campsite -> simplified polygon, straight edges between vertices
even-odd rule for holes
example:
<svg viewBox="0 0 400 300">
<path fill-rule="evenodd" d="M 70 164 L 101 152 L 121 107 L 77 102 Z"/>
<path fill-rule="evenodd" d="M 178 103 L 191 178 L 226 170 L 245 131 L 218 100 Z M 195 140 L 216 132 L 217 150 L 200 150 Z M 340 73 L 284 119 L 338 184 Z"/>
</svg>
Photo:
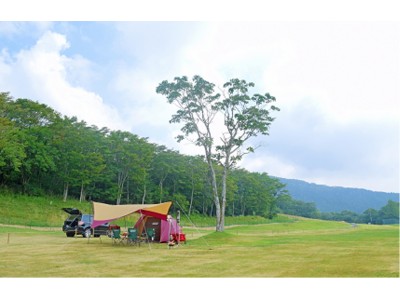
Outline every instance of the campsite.
<svg viewBox="0 0 400 300">
<path fill-rule="evenodd" d="M 281 216 L 272 222 L 264 224 L 247 224 L 228 225 L 224 232 L 215 232 L 215 228 L 194 226 L 187 222 L 182 226 L 187 238 L 187 243 L 169 249 L 165 243 L 144 243 L 139 247 L 114 244 L 109 237 L 91 238 L 76 237 L 68 238 L 61 232 L 60 228 L 4 225 L 0 226 L 0 273 L 2 277 L 60 277 L 64 278 L 81 277 L 106 278 L 110 277 L 131 278 L 162 278 L 166 277 L 209 278 L 219 278 L 248 277 L 252 278 L 293 277 L 326 277 L 330 278 L 375 277 L 399 277 L 399 256 L 398 252 L 399 230 L 398 225 L 362 225 L 354 227 L 345 222 L 323 221 L 291 216 Z"/>
</svg>

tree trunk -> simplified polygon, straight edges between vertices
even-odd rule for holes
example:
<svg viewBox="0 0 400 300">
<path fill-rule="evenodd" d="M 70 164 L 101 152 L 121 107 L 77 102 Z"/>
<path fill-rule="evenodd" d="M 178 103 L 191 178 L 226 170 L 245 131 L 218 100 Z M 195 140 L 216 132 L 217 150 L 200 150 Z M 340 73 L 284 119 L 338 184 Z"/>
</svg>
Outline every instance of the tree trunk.
<svg viewBox="0 0 400 300">
<path fill-rule="evenodd" d="M 222 200 L 220 214 L 220 219 L 219 230 L 216 231 L 224 231 L 225 214 L 226 206 L 227 183 L 227 179 L 229 167 L 230 156 L 231 155 L 227 154 L 225 160 L 222 178 L 222 191 L 221 196 Z M 230 150 L 226 152 L 230 153 Z"/>
<path fill-rule="evenodd" d="M 126 191 L 127 193 L 126 200 L 127 202 L 125 203 L 129 203 L 129 179 L 127 182 L 127 187 Z"/>
<path fill-rule="evenodd" d="M 86 196 L 85 193 L 84 188 L 84 184 L 82 181 L 81 188 L 80 197 L 80 201 L 81 203 L 83 199 L 84 201 Z"/>
<path fill-rule="evenodd" d="M 119 205 L 121 201 L 124 185 L 126 180 L 128 176 L 128 172 L 119 172 L 118 175 L 118 184 L 117 199 L 117 203 L 115 204 Z"/>
<path fill-rule="evenodd" d="M 144 188 L 143 192 L 142 203 L 143 205 L 145 203 L 146 193 L 146 184 L 144 184 Z"/>
<path fill-rule="evenodd" d="M 66 202 L 67 200 L 68 194 L 69 184 L 67 181 L 65 184 L 64 182 L 64 187 L 63 198 L 63 202 Z"/>
<path fill-rule="evenodd" d="M 23 170 L 22 173 L 22 179 L 21 177 L 22 185 L 22 190 L 23 194 L 26 194 L 27 190 L 27 186 L 29 182 L 30 178 L 29 176 L 25 176 L 25 172 Z"/>
<path fill-rule="evenodd" d="M 202 208 L 202 214 L 205 215 L 207 214 L 206 203 L 205 197 L 204 199 L 203 197 Z"/>
<path fill-rule="evenodd" d="M 226 193 L 227 189 L 226 185 L 227 173 L 228 173 L 227 166 L 224 166 L 223 174 L 222 179 L 222 196 L 221 194 L 222 201 L 221 210 L 220 215 L 221 213 L 220 220 L 220 231 L 223 231 L 224 229 L 225 212 L 226 208 Z"/>
<path fill-rule="evenodd" d="M 160 190 L 160 204 L 162 202 L 163 194 L 163 180 L 160 180 L 159 184 Z"/>
<path fill-rule="evenodd" d="M 166 179 L 168 176 L 168 174 L 167 174 L 161 178 L 160 179 L 159 183 L 160 191 L 160 203 L 162 202 L 163 194 L 163 183 Z"/>
<path fill-rule="evenodd" d="M 193 203 L 194 195 L 194 185 L 193 172 L 192 174 L 192 186 L 191 193 L 190 204 L 188 214 L 190 216 Z"/>
<path fill-rule="evenodd" d="M 218 191 L 215 171 L 212 164 L 212 161 L 209 161 L 209 164 L 211 176 L 213 195 L 215 207 L 216 217 L 216 232 L 220 232 L 224 230 L 223 225 L 221 222 L 221 209 L 220 200 L 218 195 Z"/>
</svg>

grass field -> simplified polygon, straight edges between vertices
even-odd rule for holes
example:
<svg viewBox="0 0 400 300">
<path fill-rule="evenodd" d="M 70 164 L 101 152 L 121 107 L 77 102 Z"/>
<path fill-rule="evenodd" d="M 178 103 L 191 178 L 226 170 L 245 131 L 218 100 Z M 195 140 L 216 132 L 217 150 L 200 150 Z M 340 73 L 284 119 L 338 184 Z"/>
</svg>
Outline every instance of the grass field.
<svg viewBox="0 0 400 300">
<path fill-rule="evenodd" d="M 68 238 L 58 229 L 1 226 L 0 231 L 0 277 L 55 277 L 59 278 L 84 277 L 163 278 L 167 277 L 178 278 L 184 277 L 193 278 L 245 278 L 297 278 L 301 277 L 314 278 L 367 278 L 388 277 L 399 278 L 399 226 L 387 226 L 361 225 L 354 227 L 347 223 L 323 221 L 292 217 L 291 222 L 254 225 L 241 225 L 227 227 L 224 233 L 217 233 L 214 228 L 184 228 L 188 242 L 169 250 L 166 244 L 151 243 L 136 247 L 121 245 L 113 245 L 111 239 L 107 237 L 85 239 L 81 237 Z"/>
<path fill-rule="evenodd" d="M 386 226 L 361 225 L 354 227 L 347 223 L 316 220 L 280 215 L 271 220 L 255 216 L 237 217 L 226 217 L 226 230 L 222 233 L 215 232 L 215 219 L 193 215 L 190 219 L 182 215 L 182 221 L 188 242 L 170 250 L 165 244 L 151 243 L 136 247 L 112 244 L 112 240 L 107 237 L 85 239 L 81 237 L 69 238 L 60 230 L 66 215 L 60 208 L 65 207 L 76 207 L 89 214 L 91 210 L 91 203 L 72 200 L 63 203 L 59 198 L 33 197 L 0 193 L 0 248 L 0 278 L 111 278 L 270 278 L 399 278 L 399 226 Z M 137 215 L 121 219 L 116 223 L 123 227 L 133 224 Z"/>
</svg>

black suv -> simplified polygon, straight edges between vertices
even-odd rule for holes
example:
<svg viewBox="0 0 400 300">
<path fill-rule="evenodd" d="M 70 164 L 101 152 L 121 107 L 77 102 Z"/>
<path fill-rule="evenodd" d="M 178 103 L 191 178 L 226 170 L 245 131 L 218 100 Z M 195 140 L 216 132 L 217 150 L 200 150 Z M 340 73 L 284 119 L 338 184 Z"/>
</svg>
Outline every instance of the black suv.
<svg viewBox="0 0 400 300">
<path fill-rule="evenodd" d="M 93 216 L 88 214 L 82 214 L 81 211 L 75 208 L 63 208 L 64 211 L 69 214 L 69 217 L 65 220 L 62 228 L 63 232 L 65 232 L 67 237 L 73 237 L 77 234 L 81 234 L 84 237 L 90 237 L 92 234 L 94 237 L 98 237 L 101 235 L 109 235 L 109 225 L 110 224 L 106 223 L 95 228 L 96 229 L 90 228 L 93 221 Z"/>
</svg>

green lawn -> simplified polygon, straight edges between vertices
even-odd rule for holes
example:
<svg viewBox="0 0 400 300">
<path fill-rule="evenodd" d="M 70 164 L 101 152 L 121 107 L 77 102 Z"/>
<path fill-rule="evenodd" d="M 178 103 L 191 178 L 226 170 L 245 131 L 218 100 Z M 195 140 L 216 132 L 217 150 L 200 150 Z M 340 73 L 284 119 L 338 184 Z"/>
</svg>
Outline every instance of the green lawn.
<svg viewBox="0 0 400 300">
<path fill-rule="evenodd" d="M 218 233 L 213 229 L 184 227 L 188 242 L 169 250 L 166 244 L 144 244 L 140 247 L 114 245 L 108 237 L 85 239 L 81 237 L 67 239 L 60 229 L 48 230 L 36 230 L 28 228 L 0 227 L 0 277 L 134 277 L 194 277 L 198 278 L 233 277 L 269 278 L 274 277 L 348 278 L 359 277 L 399 277 L 399 226 L 387 226 L 362 225 L 355 227 L 343 222 L 333 222 L 295 218 L 292 222 L 255 225 L 242 225 L 227 227 L 225 232 Z"/>
<path fill-rule="evenodd" d="M 370 277 L 399 278 L 399 226 L 387 226 L 361 225 L 354 227 L 347 223 L 316 220 L 280 215 L 271 220 L 255 216 L 237 217 L 226 217 L 226 230 L 222 233 L 215 232 L 215 219 L 192 215 L 190 219 L 182 214 L 182 223 L 189 242 L 169 250 L 165 244 L 145 244 L 140 247 L 115 246 L 108 237 L 85 239 L 81 237 L 67 238 L 60 228 L 66 216 L 61 207 L 76 207 L 89 214 L 91 210 L 91 203 L 73 200 L 63 201 L 58 198 L 40 197 L 30 197 L 2 193 L 0 197 L 0 245 L 0 277 L 22 278 L 55 277 L 70 278 L 81 277 L 106 278 L 110 277 L 141 278 L 167 277 L 226 278 L 266 278 L 319 277 L 337 278 Z M 117 223 L 123 227 L 131 226 L 139 216 L 136 215 L 121 219 Z"/>
</svg>

